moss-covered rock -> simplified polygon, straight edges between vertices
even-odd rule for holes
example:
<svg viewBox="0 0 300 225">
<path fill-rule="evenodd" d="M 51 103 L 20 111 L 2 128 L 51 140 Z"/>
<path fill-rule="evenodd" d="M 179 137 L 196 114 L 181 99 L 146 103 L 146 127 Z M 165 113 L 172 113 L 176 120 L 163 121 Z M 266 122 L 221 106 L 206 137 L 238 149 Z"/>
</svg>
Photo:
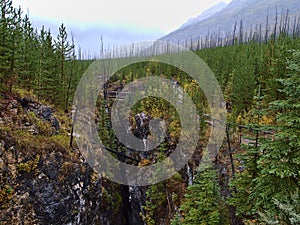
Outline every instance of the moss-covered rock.
<svg viewBox="0 0 300 225">
<path fill-rule="evenodd" d="M 0 224 L 122 224 L 124 217 L 120 211 L 123 205 L 119 192 L 118 185 L 107 182 L 98 176 L 89 165 L 85 163 L 76 146 L 72 148 L 69 147 L 68 125 L 71 119 L 58 110 L 59 118 L 64 120 L 64 126 L 57 132 L 51 121 L 51 115 L 49 121 L 34 110 L 36 108 L 24 107 L 25 103 L 17 100 L 22 98 L 17 95 L 2 95 L 0 102 L 0 116 L 1 120 L 0 127 Z M 29 104 L 39 107 L 44 105 L 32 100 Z"/>
</svg>

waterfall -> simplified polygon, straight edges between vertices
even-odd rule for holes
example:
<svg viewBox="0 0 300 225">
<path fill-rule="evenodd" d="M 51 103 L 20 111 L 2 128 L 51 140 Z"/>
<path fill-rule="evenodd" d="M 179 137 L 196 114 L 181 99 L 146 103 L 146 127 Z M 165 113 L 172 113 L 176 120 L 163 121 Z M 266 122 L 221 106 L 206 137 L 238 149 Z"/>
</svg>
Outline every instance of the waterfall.
<svg viewBox="0 0 300 225">
<path fill-rule="evenodd" d="M 144 225 L 146 224 L 142 221 L 141 214 L 144 214 L 144 212 L 142 207 L 145 202 L 146 195 L 145 192 L 145 188 L 143 187 L 139 187 L 129 186 L 129 196 L 130 214 L 130 224 L 140 225 Z"/>
<path fill-rule="evenodd" d="M 188 186 L 192 185 L 193 183 L 193 171 L 192 167 L 188 164 L 186 165 L 186 169 L 188 180 Z"/>
<path fill-rule="evenodd" d="M 76 224 L 81 224 L 80 220 L 81 218 L 81 213 L 85 211 L 85 199 L 84 199 L 82 194 L 83 182 L 79 182 L 81 183 L 76 184 L 73 189 L 74 190 L 76 190 L 76 193 L 79 199 L 78 204 L 78 209 L 77 207 L 78 212 L 76 216 L 75 223 Z"/>
</svg>

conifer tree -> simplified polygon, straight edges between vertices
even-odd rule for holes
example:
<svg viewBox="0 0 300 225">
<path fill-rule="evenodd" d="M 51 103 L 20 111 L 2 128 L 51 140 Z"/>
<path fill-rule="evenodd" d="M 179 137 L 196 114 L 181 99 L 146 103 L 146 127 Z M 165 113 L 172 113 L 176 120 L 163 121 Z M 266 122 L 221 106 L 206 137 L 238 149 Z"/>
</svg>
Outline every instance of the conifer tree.
<svg viewBox="0 0 300 225">
<path fill-rule="evenodd" d="M 217 173 L 214 169 L 212 163 L 207 163 L 204 159 L 204 163 L 200 165 L 200 171 L 196 174 L 193 185 L 188 187 L 188 192 L 185 196 L 185 200 L 180 208 L 183 217 L 180 224 L 185 225 L 207 225 L 220 224 L 221 220 L 220 215 L 220 210 L 219 208 L 221 200 L 218 183 L 217 182 Z M 203 157 L 208 157 L 204 155 Z"/>
<path fill-rule="evenodd" d="M 279 90 L 286 97 L 282 100 L 273 101 L 270 105 L 270 111 L 276 114 L 275 135 L 274 140 L 266 142 L 262 145 L 261 150 L 265 153 L 259 158 L 258 165 L 260 171 L 260 175 L 256 180 L 256 186 L 253 194 L 256 198 L 255 205 L 257 211 L 277 219 L 282 224 L 292 224 L 287 214 L 276 206 L 276 202 L 283 204 L 293 202 L 295 192 L 299 194 L 300 176 L 299 172 L 300 168 L 300 96 L 300 51 L 290 51 L 291 56 L 288 62 L 287 68 L 289 72 L 286 77 L 278 80 L 283 87 Z M 299 201 L 295 208 L 299 209 Z"/>
<path fill-rule="evenodd" d="M 255 187 L 255 182 L 252 182 L 258 177 L 259 171 L 258 166 L 258 162 L 261 152 L 258 145 L 258 141 L 261 141 L 262 139 L 259 140 L 259 131 L 260 121 L 261 117 L 264 113 L 261 102 L 265 96 L 261 96 L 261 89 L 259 85 L 258 89 L 257 94 L 254 98 L 255 106 L 256 106 L 253 112 L 253 116 L 255 124 L 249 124 L 250 128 L 256 127 L 256 143 L 253 145 L 241 146 L 245 149 L 245 153 L 240 155 L 240 161 L 244 162 L 244 169 L 241 173 L 237 173 L 235 177 L 231 180 L 230 185 L 232 189 L 232 195 L 228 202 L 236 208 L 236 214 L 240 217 L 250 217 L 256 214 L 253 205 L 255 196 L 251 195 Z"/>
<path fill-rule="evenodd" d="M 37 90 L 39 98 L 44 98 L 50 100 L 55 100 L 54 96 L 56 88 L 57 82 L 56 78 L 57 74 L 56 64 L 55 59 L 54 48 L 51 34 L 49 29 L 47 32 L 43 26 L 38 37 L 39 49 L 38 47 L 37 69 L 36 74 L 37 72 Z"/>
<path fill-rule="evenodd" d="M 9 56 L 10 60 L 9 70 L 10 80 L 9 87 L 10 93 L 12 90 L 12 86 L 15 84 L 19 74 L 21 71 L 19 70 L 21 58 L 21 54 L 20 53 L 19 48 L 22 42 L 23 37 L 22 20 L 22 13 L 21 8 L 17 8 L 19 9 L 13 9 L 12 15 L 13 14 L 10 28 L 11 32 L 11 38 L 10 36 L 11 42 L 11 48 Z"/>
<path fill-rule="evenodd" d="M 72 48 L 70 58 L 70 60 L 68 64 L 68 75 L 66 87 L 65 107 L 65 112 L 68 112 L 68 107 L 70 103 L 71 97 L 71 96 L 75 91 L 77 80 L 76 77 L 82 74 L 76 74 L 76 66 L 75 59 L 76 61 L 75 45 L 74 38 L 72 34 L 72 45 L 71 43 Z"/>
<path fill-rule="evenodd" d="M 59 33 L 57 37 L 56 46 L 57 65 L 58 69 L 59 78 L 58 82 L 59 86 L 59 90 L 58 97 L 59 95 L 58 104 L 64 109 L 66 109 L 66 103 L 65 98 L 66 100 L 67 93 L 68 75 L 69 77 L 67 66 L 67 61 L 71 60 L 72 53 L 74 46 L 68 42 L 68 35 L 65 27 L 62 23 L 59 29 Z"/>
<path fill-rule="evenodd" d="M 22 28 L 23 32 L 22 33 L 23 37 L 19 47 L 18 49 L 20 56 L 19 69 L 18 67 L 19 75 L 19 81 L 18 83 L 22 88 L 33 89 L 34 82 L 36 69 L 36 64 L 38 57 L 37 58 L 37 53 L 38 47 L 36 38 L 33 27 L 29 19 L 28 15 L 24 15 L 26 16 L 22 19 Z"/>
<path fill-rule="evenodd" d="M 238 64 L 233 72 L 233 85 L 232 96 L 234 112 L 237 116 L 244 112 L 248 112 L 252 108 L 252 104 L 253 96 L 256 85 L 256 60 L 254 52 L 254 46 L 250 45 L 244 47 L 239 45 L 236 50 L 238 55 L 236 64 Z"/>
<path fill-rule="evenodd" d="M 12 6 L 12 1 L 10 0 L 1 0 L 0 3 L 1 14 L 0 27 L 0 78 L 1 84 L 3 88 L 8 85 L 9 86 L 10 86 L 9 82 L 12 82 L 11 71 L 11 55 L 13 46 L 13 42 L 11 38 L 12 34 L 12 27 L 14 14 L 14 10 Z M 3 85 L 4 83 L 8 84 L 3 86 Z"/>
<path fill-rule="evenodd" d="M 162 207 L 166 205 L 165 187 L 164 182 L 162 182 L 150 186 L 146 192 L 147 198 L 146 204 L 143 207 L 144 212 L 145 210 L 145 215 L 141 215 L 143 220 L 146 224 L 153 225 L 157 224 L 157 221 L 155 221 L 155 217 L 157 218 L 161 217 L 158 215 L 161 210 Z"/>
<path fill-rule="evenodd" d="M 242 217 L 270 224 L 298 224 L 291 222 L 299 219 L 299 210 L 300 206 L 299 202 L 291 206 L 299 196 L 300 146 L 299 139 L 300 141 L 300 106 L 299 102 L 300 98 L 300 51 L 291 51 L 292 58 L 288 61 L 288 69 L 290 72 L 283 78 L 278 80 L 281 85 L 281 91 L 285 99 L 274 101 L 270 104 L 269 110 L 269 114 L 277 116 L 275 123 L 271 128 L 275 133 L 274 137 L 264 138 L 259 138 L 260 145 L 249 146 L 243 158 L 245 162 L 245 170 L 232 181 L 231 185 L 235 186 L 236 190 L 229 202 L 236 207 L 237 214 Z M 259 126 L 264 130 L 268 126 Z M 259 110 L 260 115 L 263 110 Z M 256 121 L 258 126 L 260 121 Z"/>
<path fill-rule="evenodd" d="M 299 193 L 298 191 L 291 195 L 291 200 L 286 200 L 285 202 L 281 201 L 278 201 L 278 200 L 274 198 L 273 200 L 275 205 L 281 216 L 279 217 L 268 216 L 264 213 L 260 213 L 260 215 L 263 221 L 267 224 L 289 224 L 296 225 L 300 223 L 300 198 Z M 285 220 L 283 222 L 282 218 L 282 214 L 283 215 L 285 216 Z"/>
</svg>

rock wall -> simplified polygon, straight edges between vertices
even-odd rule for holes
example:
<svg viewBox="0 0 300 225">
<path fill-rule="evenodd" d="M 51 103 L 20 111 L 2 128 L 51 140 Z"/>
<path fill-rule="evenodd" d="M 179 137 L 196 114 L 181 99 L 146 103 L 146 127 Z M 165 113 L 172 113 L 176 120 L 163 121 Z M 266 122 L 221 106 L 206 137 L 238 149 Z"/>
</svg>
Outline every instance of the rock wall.
<svg viewBox="0 0 300 225">
<path fill-rule="evenodd" d="M 47 106 L 30 99 L 21 98 L 15 95 L 0 93 L 0 224 L 64 224 L 68 225 L 83 224 L 98 224 L 102 225 L 117 224 L 124 224 L 125 219 L 121 209 L 123 204 L 120 195 L 120 187 L 101 178 L 87 165 L 76 148 L 67 148 L 64 143 L 68 143 L 68 134 L 59 126 L 60 122 L 54 114 L 54 110 Z"/>
</svg>

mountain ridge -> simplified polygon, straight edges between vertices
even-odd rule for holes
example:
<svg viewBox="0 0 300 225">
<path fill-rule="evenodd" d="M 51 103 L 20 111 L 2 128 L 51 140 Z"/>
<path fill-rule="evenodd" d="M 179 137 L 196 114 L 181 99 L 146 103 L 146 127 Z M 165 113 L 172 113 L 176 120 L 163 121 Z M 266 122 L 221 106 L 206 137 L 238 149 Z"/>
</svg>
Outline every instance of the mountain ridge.
<svg viewBox="0 0 300 225">
<path fill-rule="evenodd" d="M 190 18 L 189 20 L 179 27 L 179 29 L 196 23 L 208 18 L 216 13 L 217 13 L 222 10 L 227 6 L 227 3 L 221 1 L 215 5 L 204 11 L 198 16 L 194 18 Z"/>
<path fill-rule="evenodd" d="M 228 33 L 232 33 L 234 26 L 241 21 L 243 22 L 243 32 L 251 32 L 257 26 L 262 25 L 262 31 L 264 31 L 268 20 L 269 29 L 273 29 L 277 12 L 278 21 L 282 15 L 288 13 L 288 18 L 291 23 L 297 16 L 299 19 L 300 4 L 299 0 L 232 0 L 225 8 L 206 19 L 200 21 L 178 29 L 159 39 L 160 41 L 164 41 L 176 43 L 184 43 L 188 40 L 192 40 L 201 39 L 209 35 L 215 34 L 222 38 L 226 37 Z"/>
</svg>

